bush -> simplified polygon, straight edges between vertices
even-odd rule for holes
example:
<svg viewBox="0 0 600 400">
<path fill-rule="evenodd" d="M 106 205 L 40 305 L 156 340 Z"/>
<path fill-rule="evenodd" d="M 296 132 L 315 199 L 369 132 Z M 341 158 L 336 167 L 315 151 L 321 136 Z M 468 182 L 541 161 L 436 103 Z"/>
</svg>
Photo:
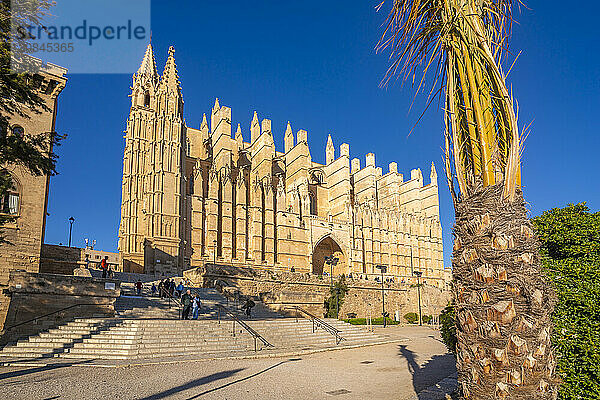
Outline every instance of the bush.
<svg viewBox="0 0 600 400">
<path fill-rule="evenodd" d="M 405 314 L 404 317 L 409 323 L 414 324 L 418 321 L 418 316 L 416 313 L 412 312 Z"/>
<path fill-rule="evenodd" d="M 456 355 L 457 336 L 456 333 L 455 319 L 454 306 L 450 304 L 441 312 L 440 318 L 440 328 L 442 339 L 449 351 Z"/>
<path fill-rule="evenodd" d="M 557 370 L 562 382 L 559 394 L 559 399 L 600 399 L 600 213 L 590 213 L 588 208 L 583 204 L 571 205 L 561 209 L 555 208 L 532 220 L 542 245 L 541 252 L 543 263 L 555 287 L 558 299 L 553 315 L 554 328 L 552 341 L 556 350 Z"/>
<path fill-rule="evenodd" d="M 349 290 L 343 273 L 335 283 L 333 287 L 329 289 L 330 295 L 324 302 L 326 310 L 326 317 L 331 318 L 337 318 L 338 311 L 341 307 L 343 303 L 345 296 Z"/>
<path fill-rule="evenodd" d="M 432 322 L 433 318 L 431 315 L 423 315 L 422 318 L 422 323 L 425 324 L 430 324 Z"/>
<path fill-rule="evenodd" d="M 343 321 L 349 323 L 353 325 L 366 325 L 367 323 L 367 319 L 365 318 L 351 318 L 349 319 L 344 319 Z M 383 325 L 383 317 L 378 317 L 380 318 L 372 318 L 371 323 L 374 325 Z M 398 321 L 394 321 L 394 320 L 390 318 L 386 318 L 386 324 L 389 325 L 398 325 L 399 323 Z"/>
</svg>

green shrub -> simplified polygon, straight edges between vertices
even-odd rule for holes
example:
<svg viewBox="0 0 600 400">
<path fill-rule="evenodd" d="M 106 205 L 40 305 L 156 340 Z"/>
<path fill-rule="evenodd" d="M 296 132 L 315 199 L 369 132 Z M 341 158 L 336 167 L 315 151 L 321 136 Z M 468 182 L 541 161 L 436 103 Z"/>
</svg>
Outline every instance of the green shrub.
<svg viewBox="0 0 600 400">
<path fill-rule="evenodd" d="M 365 318 L 351 318 L 349 319 L 344 319 L 343 321 L 349 323 L 353 325 L 366 325 L 367 323 L 367 319 Z M 370 322 L 374 325 L 383 325 L 383 317 L 378 317 L 380 318 L 373 318 Z M 398 325 L 399 323 L 398 321 L 394 321 L 394 320 L 388 317 L 387 319 L 386 317 L 386 324 L 389 325 Z"/>
<path fill-rule="evenodd" d="M 553 315 L 554 328 L 552 340 L 556 350 L 557 370 L 562 381 L 559 396 L 560 400 L 573 399 L 600 399 L 600 213 L 590 213 L 588 208 L 582 203 L 548 211 L 532 220 L 542 245 L 541 252 L 543 263 L 555 287 L 558 299 Z"/>
<path fill-rule="evenodd" d="M 334 286 L 329 288 L 330 295 L 325 301 L 327 317 L 330 318 L 338 318 L 338 311 L 341 307 L 343 303 L 345 296 L 349 290 L 343 273 L 339 278 L 334 284 Z"/>
<path fill-rule="evenodd" d="M 428 324 L 432 322 L 433 318 L 431 315 L 423 315 L 422 318 L 422 323 L 424 324 Z"/>
<path fill-rule="evenodd" d="M 412 312 L 405 314 L 404 317 L 409 323 L 414 324 L 418 321 L 418 316 L 415 312 Z"/>
<path fill-rule="evenodd" d="M 453 305 L 449 304 L 442 312 L 440 316 L 440 328 L 442 339 L 449 351 L 456 355 L 456 351 L 457 339 L 455 321 L 455 314 Z"/>
</svg>

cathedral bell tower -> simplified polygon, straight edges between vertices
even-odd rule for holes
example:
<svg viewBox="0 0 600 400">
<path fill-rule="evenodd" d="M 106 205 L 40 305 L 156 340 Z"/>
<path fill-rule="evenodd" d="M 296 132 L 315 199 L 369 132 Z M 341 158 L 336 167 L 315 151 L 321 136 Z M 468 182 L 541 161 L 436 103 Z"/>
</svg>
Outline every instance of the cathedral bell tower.
<svg viewBox="0 0 600 400">
<path fill-rule="evenodd" d="M 131 99 L 132 104 L 125 133 L 121 219 L 119 233 L 119 251 L 125 272 L 164 273 L 180 273 L 183 269 L 183 239 L 182 226 L 184 181 L 182 172 L 184 156 L 183 102 L 180 84 L 174 57 L 174 47 L 170 48 L 162 78 L 158 76 L 152 44 L 149 44 L 139 69 L 133 76 Z"/>
</svg>

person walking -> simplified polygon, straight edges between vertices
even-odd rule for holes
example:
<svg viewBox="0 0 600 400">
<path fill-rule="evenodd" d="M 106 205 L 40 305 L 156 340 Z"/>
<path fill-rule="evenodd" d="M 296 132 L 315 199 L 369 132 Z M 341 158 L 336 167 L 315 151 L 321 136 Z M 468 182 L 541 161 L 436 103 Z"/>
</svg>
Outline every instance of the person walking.
<svg viewBox="0 0 600 400">
<path fill-rule="evenodd" d="M 180 282 L 177 286 L 176 291 L 176 296 L 179 297 L 183 294 L 184 288 L 184 287 L 181 281 Z"/>
<path fill-rule="evenodd" d="M 245 309 L 246 314 L 248 318 L 251 318 L 251 310 L 255 305 L 255 303 L 249 298 L 248 298 L 245 303 L 242 307 L 242 309 Z"/>
<path fill-rule="evenodd" d="M 189 314 L 191 307 L 192 299 L 190 290 L 186 290 L 188 291 L 182 296 L 181 301 L 181 302 L 183 306 L 182 315 L 182 319 L 186 320 L 189 319 Z"/>
<path fill-rule="evenodd" d="M 101 260 L 101 264 L 100 264 L 102 271 L 102 278 L 107 278 L 108 268 L 108 256 L 105 256 L 105 258 Z"/>
<path fill-rule="evenodd" d="M 161 280 L 158 285 L 158 289 L 159 297 L 160 298 L 162 299 L 164 295 L 164 280 Z"/>
<path fill-rule="evenodd" d="M 153 298 L 156 294 L 157 288 L 154 282 L 153 282 L 151 288 L 151 292 Z"/>
<path fill-rule="evenodd" d="M 143 285 L 140 279 L 139 281 L 139 278 L 135 285 L 136 287 L 137 295 L 140 296 L 142 291 Z"/>
<path fill-rule="evenodd" d="M 199 296 L 196 294 L 195 293 L 192 303 L 192 309 L 193 317 L 191 317 L 195 320 L 199 319 L 198 318 L 199 311 L 201 304 Z"/>
</svg>

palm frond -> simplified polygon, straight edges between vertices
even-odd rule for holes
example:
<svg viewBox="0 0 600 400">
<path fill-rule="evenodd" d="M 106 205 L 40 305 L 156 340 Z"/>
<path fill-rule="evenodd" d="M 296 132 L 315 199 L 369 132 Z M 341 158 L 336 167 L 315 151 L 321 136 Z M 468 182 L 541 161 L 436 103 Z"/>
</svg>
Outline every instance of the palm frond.
<svg viewBox="0 0 600 400">
<path fill-rule="evenodd" d="M 391 64 L 384 79 L 386 83 L 394 76 L 402 76 L 404 81 L 411 79 L 418 93 L 426 83 L 426 77 L 431 72 L 435 83 L 429 94 L 428 105 L 433 94 L 438 93 L 439 88 L 445 88 L 446 150 L 448 180 L 452 188 L 456 179 L 460 195 L 468 196 L 471 188 L 478 184 L 488 186 L 503 182 L 505 197 L 512 199 L 520 182 L 520 139 L 514 102 L 506 87 L 506 78 L 501 67 L 501 59 L 509 53 L 507 46 L 512 24 L 513 0 L 393 0 L 382 36 L 377 47 L 379 51 L 389 48 Z M 382 1 L 377 8 L 381 8 L 386 4 Z"/>
</svg>

